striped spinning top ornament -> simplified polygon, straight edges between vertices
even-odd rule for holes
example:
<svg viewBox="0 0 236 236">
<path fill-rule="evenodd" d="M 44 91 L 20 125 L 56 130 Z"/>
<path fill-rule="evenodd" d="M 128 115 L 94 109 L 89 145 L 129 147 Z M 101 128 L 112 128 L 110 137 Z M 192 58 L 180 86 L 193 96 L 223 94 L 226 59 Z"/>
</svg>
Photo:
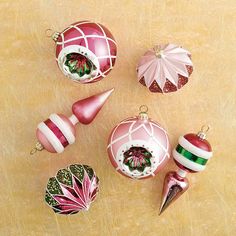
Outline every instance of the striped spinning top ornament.
<svg viewBox="0 0 236 236">
<path fill-rule="evenodd" d="M 78 164 L 74 164 L 58 171 L 55 177 L 51 177 L 48 181 L 46 189 L 45 198 L 46 203 L 52 208 L 55 213 L 67 215 L 77 213 L 83 210 L 87 211 L 90 207 L 90 205 L 95 199 L 99 190 L 99 180 L 94 171 L 90 166 Z"/>
<path fill-rule="evenodd" d="M 207 126 L 203 126 L 200 132 L 197 134 L 190 133 L 180 137 L 178 143 L 177 147 L 173 151 L 173 157 L 176 164 L 179 168 L 178 172 L 173 171 L 169 172 L 166 176 L 164 181 L 162 197 L 162 202 L 160 210 L 160 214 L 174 201 L 180 196 L 188 189 L 189 185 L 188 179 L 185 177 L 188 172 L 193 173 L 199 172 L 204 170 L 208 161 L 212 156 L 212 149 L 210 143 L 206 139 L 206 133 L 210 128 Z"/>
</svg>

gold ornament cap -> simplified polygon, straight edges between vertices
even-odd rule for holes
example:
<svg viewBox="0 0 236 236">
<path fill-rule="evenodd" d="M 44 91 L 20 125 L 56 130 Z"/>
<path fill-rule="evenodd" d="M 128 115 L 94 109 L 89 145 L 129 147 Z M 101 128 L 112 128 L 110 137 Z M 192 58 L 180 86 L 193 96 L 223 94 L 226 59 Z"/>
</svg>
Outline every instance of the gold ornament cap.
<svg viewBox="0 0 236 236">
<path fill-rule="evenodd" d="M 148 118 L 148 113 L 147 115 L 148 109 L 149 108 L 145 105 L 141 105 L 139 108 L 139 112 L 140 110 L 139 115 L 139 119 L 143 120 L 147 120 Z"/>
</svg>

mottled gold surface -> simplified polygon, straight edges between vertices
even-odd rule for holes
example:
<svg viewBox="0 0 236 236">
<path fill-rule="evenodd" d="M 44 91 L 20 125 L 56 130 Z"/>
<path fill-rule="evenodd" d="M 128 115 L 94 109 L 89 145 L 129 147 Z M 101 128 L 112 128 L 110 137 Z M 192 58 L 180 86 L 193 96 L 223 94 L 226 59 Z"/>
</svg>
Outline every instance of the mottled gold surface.
<svg viewBox="0 0 236 236">
<path fill-rule="evenodd" d="M 1 145 L 0 186 L 0 235 L 15 235 L 19 236 L 38 235 L 66 235 L 111 236 L 146 235 L 150 236 L 169 235 L 193 236 L 198 235 L 236 235 L 236 189 L 235 180 L 236 166 L 235 143 L 236 113 L 235 107 L 236 91 L 235 72 L 236 50 L 235 44 L 236 32 L 236 0 L 214 1 L 201 0 L 183 1 L 146 0 L 130 1 L 107 1 L 103 0 L 91 1 L 11 1 L 1 0 L 0 5 L 1 12 L 0 65 L 1 76 L 0 97 L 0 141 Z M 116 173 L 110 163 L 106 153 L 106 141 L 113 126 L 122 119 L 137 114 L 141 103 L 149 106 L 149 115 L 168 129 L 172 146 L 175 146 L 179 135 L 192 131 L 196 133 L 204 123 L 210 124 L 212 128 L 208 137 L 214 149 L 214 156 L 208 164 L 206 170 L 201 173 L 188 175 L 191 185 L 190 189 L 172 206 L 161 216 L 157 216 L 160 203 L 163 179 L 166 172 L 176 168 L 172 161 L 155 178 L 141 181 L 132 181 Z M 104 81 L 88 85 L 80 85 L 67 80 L 56 66 L 54 52 L 55 46 L 53 41 L 45 36 L 45 30 L 51 28 L 58 31 L 62 30 L 71 23 L 83 19 L 94 20 L 103 24 L 111 30 L 117 40 L 119 52 L 118 59 L 114 69 Z M 77 125 L 77 142 L 60 155 L 55 155 L 42 151 L 30 157 L 29 153 L 35 142 L 35 131 L 37 124 L 54 112 L 70 115 L 72 103 L 79 99 L 115 86 L 116 90 L 94 122 L 90 126 Z M 194 70 L 189 83 L 176 93 L 166 95 L 152 94 L 137 81 L 135 67 L 140 56 L 156 43 L 179 43 L 191 52 L 194 65 Z M 101 191 L 90 210 L 73 216 L 62 216 L 54 214 L 44 202 L 44 189 L 48 178 L 54 175 L 58 169 L 69 165 L 71 163 L 86 163 L 95 169 L 101 181 Z"/>
</svg>

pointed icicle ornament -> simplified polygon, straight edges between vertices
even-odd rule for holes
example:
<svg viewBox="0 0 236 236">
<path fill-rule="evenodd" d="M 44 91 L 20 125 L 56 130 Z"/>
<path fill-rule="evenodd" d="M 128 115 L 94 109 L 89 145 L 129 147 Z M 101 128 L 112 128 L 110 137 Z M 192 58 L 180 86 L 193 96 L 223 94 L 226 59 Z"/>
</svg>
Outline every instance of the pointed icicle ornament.
<svg viewBox="0 0 236 236">
<path fill-rule="evenodd" d="M 199 172 L 204 170 L 206 166 L 207 161 L 212 157 L 212 149 L 210 143 L 206 139 L 206 133 L 210 128 L 203 126 L 200 132 L 197 134 L 190 133 L 180 137 L 178 143 L 177 147 L 173 151 L 173 157 L 176 164 L 179 168 L 178 172 L 173 171 L 169 172 L 165 177 L 163 188 L 162 197 L 162 201 L 160 209 L 160 214 L 171 204 L 178 198 L 188 189 L 189 185 L 188 179 L 185 177 L 188 172 L 193 173 Z"/>
<path fill-rule="evenodd" d="M 141 84 L 145 86 L 152 92 L 167 93 L 171 92 L 175 92 L 187 83 L 191 74 L 193 70 L 193 65 L 191 60 L 191 56 L 190 52 L 183 48 L 179 46 L 172 44 L 164 44 L 162 45 L 157 45 L 153 48 L 149 50 L 141 57 L 137 67 L 138 80 Z"/>
<path fill-rule="evenodd" d="M 80 100 L 76 102 L 72 105 L 72 114 L 69 118 L 61 114 L 51 114 L 48 119 L 40 123 L 39 124 L 36 131 L 36 136 L 38 141 L 35 146 L 36 147 L 31 150 L 30 154 L 34 154 L 36 151 L 40 151 L 44 149 L 50 152 L 55 153 L 62 153 L 65 147 L 75 142 L 75 138 L 76 132 L 75 126 L 78 122 L 86 125 L 92 122 L 98 113 L 101 109 L 108 98 L 114 90 L 114 88 L 96 95 Z"/>
</svg>

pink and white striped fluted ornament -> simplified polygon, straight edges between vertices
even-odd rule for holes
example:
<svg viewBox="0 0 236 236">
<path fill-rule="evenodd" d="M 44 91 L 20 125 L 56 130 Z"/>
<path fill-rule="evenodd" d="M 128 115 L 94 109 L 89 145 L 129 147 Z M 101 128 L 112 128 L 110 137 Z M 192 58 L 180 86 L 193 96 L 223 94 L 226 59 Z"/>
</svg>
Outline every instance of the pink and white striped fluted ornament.
<svg viewBox="0 0 236 236">
<path fill-rule="evenodd" d="M 71 25 L 61 32 L 56 32 L 51 36 L 56 43 L 56 59 L 59 67 L 64 74 L 74 81 L 84 83 L 90 83 L 98 81 L 105 77 L 112 69 L 115 63 L 117 51 L 116 41 L 110 31 L 104 26 L 98 23 L 87 21 L 79 21 Z"/>
<path fill-rule="evenodd" d="M 125 119 L 115 126 L 110 135 L 108 141 L 108 145 L 107 149 L 110 160 L 115 169 L 121 174 L 128 177 L 135 179 L 142 179 L 154 176 L 162 169 L 169 159 L 169 148 L 170 148 L 168 136 L 166 130 L 159 124 L 148 118 L 146 106 L 140 106 L 140 114 L 137 116 Z"/>
<path fill-rule="evenodd" d="M 32 149 L 31 154 L 34 154 L 37 150 L 40 151 L 44 149 L 50 152 L 55 153 L 59 153 L 63 152 L 65 147 L 75 142 L 75 135 L 76 133 L 75 126 L 78 122 L 86 125 L 92 122 L 106 101 L 113 91 L 115 89 L 111 89 L 101 93 L 78 101 L 73 104 L 72 109 L 72 116 L 69 118 L 61 114 L 55 114 L 50 115 L 48 119 L 43 122 L 39 123 L 36 132 L 36 136 L 38 140 L 34 149 Z"/>
<path fill-rule="evenodd" d="M 193 65 L 191 59 L 191 54 L 185 49 L 176 45 L 172 44 L 166 44 L 164 45 L 157 45 L 153 48 L 147 51 L 141 58 L 139 62 L 137 67 L 138 79 L 140 83 L 148 88 L 152 92 L 167 93 L 176 91 L 186 84 L 193 70 Z"/>
<path fill-rule="evenodd" d="M 197 134 L 190 133 L 180 137 L 178 143 L 177 147 L 173 151 L 173 157 L 175 162 L 179 168 L 178 172 L 173 171 L 169 172 L 166 176 L 164 181 L 162 197 L 162 202 L 160 210 L 160 214 L 171 204 L 183 194 L 187 190 L 189 186 L 189 180 L 185 177 L 188 172 L 193 173 L 199 172 L 204 170 L 208 161 L 212 156 L 212 149 L 210 143 L 206 139 L 206 133 L 209 129 L 209 127 L 203 126 L 200 132 Z"/>
</svg>

